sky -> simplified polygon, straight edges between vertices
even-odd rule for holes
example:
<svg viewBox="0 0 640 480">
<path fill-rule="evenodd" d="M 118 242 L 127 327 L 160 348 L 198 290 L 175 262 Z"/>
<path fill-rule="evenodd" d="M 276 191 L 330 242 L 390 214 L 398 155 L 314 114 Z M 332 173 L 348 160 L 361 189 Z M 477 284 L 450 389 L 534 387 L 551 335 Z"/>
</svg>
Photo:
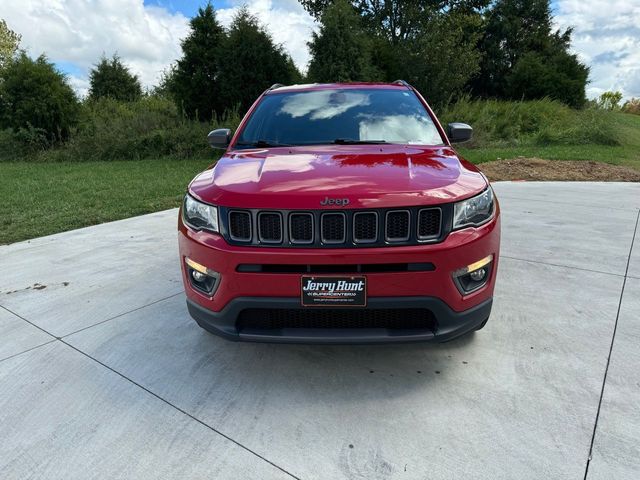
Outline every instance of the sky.
<svg viewBox="0 0 640 480">
<path fill-rule="evenodd" d="M 10 28 L 22 35 L 22 45 L 32 57 L 44 53 L 67 75 L 71 84 L 80 95 L 85 95 L 88 88 L 88 72 L 103 54 L 110 56 L 116 52 L 147 88 L 156 85 L 163 71 L 181 55 L 180 40 L 188 34 L 188 21 L 207 0 L 0 0 L 0 18 L 6 20 Z M 557 28 L 574 27 L 572 50 L 592 69 L 586 95 L 592 99 L 607 90 L 620 90 L 625 98 L 640 97 L 640 0 L 552 0 L 552 7 Z M 296 0 L 213 0 L 213 4 L 223 25 L 229 25 L 234 14 L 242 4 L 247 4 L 251 13 L 255 14 L 269 30 L 276 42 L 283 45 L 301 70 L 306 70 L 309 55 L 306 43 L 317 26 Z"/>
</svg>

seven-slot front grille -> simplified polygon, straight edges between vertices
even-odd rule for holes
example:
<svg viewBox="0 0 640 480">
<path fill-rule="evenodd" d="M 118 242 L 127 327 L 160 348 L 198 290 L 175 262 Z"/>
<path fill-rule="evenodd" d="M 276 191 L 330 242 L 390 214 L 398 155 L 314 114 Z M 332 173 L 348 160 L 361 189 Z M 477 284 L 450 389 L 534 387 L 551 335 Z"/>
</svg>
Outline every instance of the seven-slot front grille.
<svg viewBox="0 0 640 480">
<path fill-rule="evenodd" d="M 240 210 L 220 206 L 221 232 L 230 243 L 246 245 L 272 247 L 340 248 L 415 245 L 423 243 L 432 243 L 442 241 L 451 228 L 453 205 L 446 204 L 436 207 L 415 207 L 380 209 L 329 209 L 302 211 L 298 210 L 266 210 L 252 209 Z"/>
</svg>

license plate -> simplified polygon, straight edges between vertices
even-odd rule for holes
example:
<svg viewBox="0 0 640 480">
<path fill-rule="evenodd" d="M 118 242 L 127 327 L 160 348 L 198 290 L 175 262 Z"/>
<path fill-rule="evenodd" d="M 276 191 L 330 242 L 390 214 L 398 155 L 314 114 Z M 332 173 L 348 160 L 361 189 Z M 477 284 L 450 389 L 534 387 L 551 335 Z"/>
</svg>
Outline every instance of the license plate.
<svg viewBox="0 0 640 480">
<path fill-rule="evenodd" d="M 351 307 L 364 307 L 367 303 L 367 289 L 365 276 L 301 276 L 301 302 L 303 306 Z"/>
</svg>

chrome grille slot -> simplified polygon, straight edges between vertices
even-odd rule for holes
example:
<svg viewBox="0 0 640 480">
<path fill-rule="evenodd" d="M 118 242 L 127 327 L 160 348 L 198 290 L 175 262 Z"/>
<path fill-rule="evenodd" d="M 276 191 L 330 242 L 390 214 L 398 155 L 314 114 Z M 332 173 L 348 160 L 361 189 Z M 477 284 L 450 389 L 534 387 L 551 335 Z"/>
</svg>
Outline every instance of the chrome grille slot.
<svg viewBox="0 0 640 480">
<path fill-rule="evenodd" d="M 407 210 L 395 210 L 391 211 L 388 211 L 386 215 L 386 240 L 390 242 L 403 242 L 408 240 L 410 236 L 410 212 Z"/>
<path fill-rule="evenodd" d="M 295 244 L 309 244 L 314 242 L 314 217 L 312 213 L 291 213 L 289 219 L 289 237 L 291 242 Z"/>
<path fill-rule="evenodd" d="M 265 243 L 281 243 L 283 240 L 282 217 L 280 213 L 276 212 L 260 212 L 258 215 L 258 233 L 260 242 Z"/>
<path fill-rule="evenodd" d="M 354 243 L 369 243 L 376 242 L 378 237 L 378 216 L 376 212 L 356 212 L 353 217 L 353 239 Z"/>
<path fill-rule="evenodd" d="M 322 243 L 329 244 L 338 244 L 346 242 L 346 217 L 344 213 L 340 212 L 336 212 L 334 213 L 323 213 L 321 216 L 321 236 Z"/>
<path fill-rule="evenodd" d="M 251 216 L 250 212 L 244 211 L 229 211 L 229 233 L 232 240 L 247 242 L 251 241 L 252 237 L 251 221 Z"/>
<path fill-rule="evenodd" d="M 419 240 L 426 240 L 435 239 L 440 236 L 441 228 L 441 221 L 442 213 L 440 208 L 421 209 L 418 214 L 418 224 L 417 235 Z"/>
</svg>

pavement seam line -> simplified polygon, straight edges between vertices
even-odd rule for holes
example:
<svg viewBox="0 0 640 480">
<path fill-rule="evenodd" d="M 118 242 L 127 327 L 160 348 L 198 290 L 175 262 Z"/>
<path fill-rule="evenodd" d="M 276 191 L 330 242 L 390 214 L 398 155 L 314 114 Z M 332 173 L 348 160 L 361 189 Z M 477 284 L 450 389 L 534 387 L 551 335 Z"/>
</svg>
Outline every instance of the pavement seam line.
<svg viewBox="0 0 640 480">
<path fill-rule="evenodd" d="M 513 260 L 526 262 L 545 265 L 564 268 L 577 270 L 614 276 L 619 277 L 625 277 L 627 274 L 621 274 L 601 271 L 599 270 L 589 269 L 581 267 L 571 266 L 542 261 L 538 260 L 533 260 L 510 256 L 501 254 L 499 258 L 505 258 Z M 632 241 L 633 244 L 633 238 Z"/>
<path fill-rule="evenodd" d="M 59 340 L 91 328 L 121 317 L 128 314 L 142 309 L 171 298 L 181 295 L 184 291 L 181 291 L 135 308 L 100 321 L 96 323 L 58 337 L 59 336 L 54 335 L 48 331 L 25 318 L 17 313 L 2 305 L 0 307 L 15 316 L 30 324 L 31 325 L 54 338 L 54 340 Z"/>
<path fill-rule="evenodd" d="M 50 336 L 54 339 L 59 339 L 59 338 L 43 328 L 30 321 L 24 317 L 6 307 L 2 305 L 0 305 L 0 307 L 10 313 L 26 322 L 36 328 Z"/>
<path fill-rule="evenodd" d="M 57 338 L 61 343 L 76 351 L 86 357 L 131 383 L 189 418 L 253 455 L 274 467 L 289 476 L 297 480 L 302 480 L 302 479 L 241 443 L 191 414 L 169 401 L 165 399 L 151 390 L 97 359 L 61 338 Z"/>
<path fill-rule="evenodd" d="M 587 480 L 590 463 L 592 459 L 594 443 L 601 409 L 611 358 L 617 330 L 621 307 L 624 295 L 627 277 L 637 231 L 640 220 L 640 210 L 637 215 L 634 231 L 634 235 L 632 239 L 631 245 L 628 256 L 626 268 L 621 291 L 613 332 L 608 355 L 603 379 L 601 389 L 591 440 L 590 446 L 585 468 L 584 480 Z"/>
<path fill-rule="evenodd" d="M 75 331 L 63 335 L 59 338 L 65 338 L 86 330 L 97 326 L 126 315 L 140 310 L 156 304 L 169 299 L 175 297 L 184 293 L 182 289 L 181 291 L 160 299 L 154 301 L 149 303 L 125 312 L 121 313 L 109 318 L 100 321 L 94 324 L 87 326 L 81 328 Z"/>
<path fill-rule="evenodd" d="M 58 339 L 54 338 L 48 341 L 29 348 L 25 350 L 8 356 L 0 359 L 0 363 L 5 362 L 3 361 L 8 360 L 29 352 L 33 351 L 34 350 L 57 341 Z"/>
<path fill-rule="evenodd" d="M 5 310 L 35 327 L 54 338 L 45 344 L 52 343 L 58 341 L 88 358 L 124 379 L 166 404 L 193 420 L 253 455 L 281 471 L 287 475 L 297 480 L 303 480 L 295 475 L 234 439 L 218 430 L 205 422 L 192 415 L 185 410 L 177 406 L 140 384 L 131 379 L 125 375 L 64 340 L 62 337 L 56 337 L 44 329 L 34 324 L 25 318 L 5 307 L 0 305 Z M 33 348 L 15 355 L 19 355 L 28 351 L 33 350 Z M 168 298 L 181 294 L 180 292 Z M 45 345 L 44 344 L 34 348 Z"/>
</svg>

